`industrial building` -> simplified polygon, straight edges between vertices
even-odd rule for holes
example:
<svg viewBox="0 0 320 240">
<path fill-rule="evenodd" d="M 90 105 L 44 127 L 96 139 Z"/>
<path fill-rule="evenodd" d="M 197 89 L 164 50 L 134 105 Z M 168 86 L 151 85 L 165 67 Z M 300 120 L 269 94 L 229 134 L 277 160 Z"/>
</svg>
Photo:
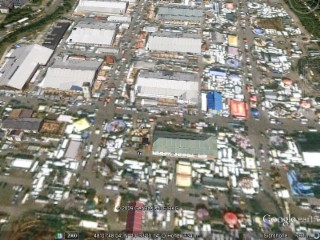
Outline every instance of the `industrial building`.
<svg viewBox="0 0 320 240">
<path fill-rule="evenodd" d="M 35 73 L 38 69 L 40 65 L 46 65 L 52 54 L 54 50 L 35 44 L 33 45 L 24 45 L 18 48 L 12 50 L 6 55 L 5 62 L 0 70 L 0 87 L 5 88 L 16 90 L 23 90 L 24 86 L 31 80 Z"/>
<path fill-rule="evenodd" d="M 87 45 L 106 46 L 112 45 L 116 35 L 117 29 L 117 23 L 90 21 L 82 21 L 77 24 L 73 29 L 70 35 L 67 40 L 67 44 L 83 45 Z"/>
<path fill-rule="evenodd" d="M 215 189 L 221 191 L 227 191 L 229 189 L 228 185 L 228 181 L 226 179 L 220 178 L 215 178 L 203 176 L 202 181 L 203 186 L 204 186 L 210 189 Z"/>
<path fill-rule="evenodd" d="M 298 142 L 298 146 L 299 150 L 302 154 L 305 165 L 309 166 L 310 167 L 319 167 L 320 165 L 319 161 L 318 160 L 320 156 L 320 133 L 316 132 L 309 132 L 304 134 L 304 139 L 299 139 Z"/>
<path fill-rule="evenodd" d="M 151 34 L 149 37 L 147 45 L 147 49 L 151 51 L 170 52 L 177 52 L 186 53 L 201 54 L 201 46 L 202 42 L 200 34 L 181 33 L 173 32 L 165 32 L 159 31 L 161 32 L 156 32 Z"/>
<path fill-rule="evenodd" d="M 100 15 L 124 15 L 128 6 L 128 2 L 115 1 L 95 0 L 80 0 L 78 5 L 76 8 L 74 13 L 77 15 L 95 14 Z"/>
<path fill-rule="evenodd" d="M 47 35 L 44 41 L 43 46 L 54 50 L 57 47 L 63 36 L 69 27 L 70 26 L 70 22 L 58 22 L 53 28 L 51 32 Z"/>
<path fill-rule="evenodd" d="M 189 22 L 197 23 L 201 23 L 203 20 L 203 9 L 190 7 L 191 6 L 185 6 L 169 5 L 167 6 L 161 6 L 158 8 L 157 19 L 165 21 Z"/>
<path fill-rule="evenodd" d="M 216 113 L 222 111 L 223 109 L 222 94 L 218 92 L 210 92 L 206 93 L 202 93 L 201 95 L 201 99 L 202 105 L 201 103 L 202 109 L 202 111 L 207 112 Z"/>
<path fill-rule="evenodd" d="M 209 135 L 190 133 L 176 132 L 156 131 L 154 134 L 153 139 L 152 154 L 155 155 L 175 157 L 179 157 L 208 159 L 212 160 L 217 158 L 217 141 L 215 136 Z"/>
<path fill-rule="evenodd" d="M 77 60 L 67 60 L 56 60 L 54 64 L 50 67 L 49 67 L 46 75 L 44 79 L 39 86 L 45 89 L 53 89 L 65 91 L 69 91 L 82 92 L 82 87 L 84 83 L 88 82 L 92 88 L 92 86 L 96 77 L 97 72 L 102 62 L 97 61 Z"/>
<path fill-rule="evenodd" d="M 135 91 L 138 96 L 144 98 L 148 98 L 160 100 L 163 99 L 171 100 L 176 103 L 196 104 L 198 103 L 199 87 L 199 80 L 197 75 L 193 73 L 189 73 L 168 71 L 153 71 L 141 70 L 138 75 L 137 80 L 135 87 Z"/>
<path fill-rule="evenodd" d="M 11 130 L 19 130 L 29 132 L 39 132 L 43 123 L 43 119 L 39 118 L 21 118 L 17 119 L 7 119 L 3 120 L 2 125 L 2 129 Z"/>
</svg>

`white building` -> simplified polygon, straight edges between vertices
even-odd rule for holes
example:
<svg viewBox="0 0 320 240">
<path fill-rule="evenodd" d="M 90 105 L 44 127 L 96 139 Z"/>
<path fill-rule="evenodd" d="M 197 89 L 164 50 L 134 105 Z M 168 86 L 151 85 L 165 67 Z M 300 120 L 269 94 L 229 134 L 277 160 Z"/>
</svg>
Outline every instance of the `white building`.
<svg viewBox="0 0 320 240">
<path fill-rule="evenodd" d="M 97 0 L 80 0 L 78 5 L 76 8 L 74 13 L 78 15 L 94 14 L 101 15 L 121 15 L 125 14 L 128 4 L 128 2 L 113 1 Z"/>
<path fill-rule="evenodd" d="M 6 56 L 5 61 L 3 65 L 0 70 L 0 86 L 6 87 L 17 90 L 22 90 L 24 87 L 32 78 L 40 65 L 46 65 L 52 54 L 54 50 L 35 44 L 33 45 L 25 45 L 20 47 L 13 50 Z"/>
<path fill-rule="evenodd" d="M 201 45 L 202 43 L 201 36 L 197 34 L 191 34 L 171 32 L 155 32 L 149 37 L 147 45 L 147 49 L 151 51 L 170 52 L 177 52 L 186 53 L 201 54 Z"/>
<path fill-rule="evenodd" d="M 138 96 L 143 98 L 158 99 L 169 99 L 177 101 L 179 103 L 198 104 L 199 87 L 198 76 L 193 73 L 189 73 L 166 71 L 149 71 L 143 70 L 138 73 L 137 81 L 135 87 L 135 91 Z"/>
<path fill-rule="evenodd" d="M 88 45 L 93 46 L 91 45 L 104 46 L 109 46 L 113 44 L 117 30 L 117 25 L 116 23 L 104 22 L 91 22 L 85 21 L 87 22 L 79 22 L 73 29 L 67 41 L 68 44 L 83 45 Z"/>
<path fill-rule="evenodd" d="M 114 16 L 109 16 L 108 19 L 109 22 L 126 23 L 130 23 L 132 19 L 130 16 L 122 16 L 116 15 Z"/>
<path fill-rule="evenodd" d="M 58 60 L 50 67 L 49 67 L 46 75 L 44 79 L 39 86 L 42 88 L 62 90 L 63 91 L 75 91 L 82 92 L 82 87 L 85 82 L 89 82 L 91 88 L 95 80 L 97 72 L 102 62 L 97 61 L 75 60 Z"/>
<path fill-rule="evenodd" d="M 15 159 L 11 162 L 11 167 L 16 168 L 30 169 L 32 166 L 34 162 L 34 160 L 28 159 L 17 158 Z"/>
</svg>

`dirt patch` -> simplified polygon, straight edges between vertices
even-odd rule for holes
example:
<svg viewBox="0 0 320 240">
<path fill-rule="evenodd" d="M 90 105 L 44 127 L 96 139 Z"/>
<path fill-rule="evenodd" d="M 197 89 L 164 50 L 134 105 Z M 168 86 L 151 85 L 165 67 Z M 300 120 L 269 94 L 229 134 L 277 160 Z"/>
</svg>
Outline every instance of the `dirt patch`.
<svg viewBox="0 0 320 240">
<path fill-rule="evenodd" d="M 269 29 L 274 29 L 278 31 L 282 31 L 284 30 L 284 26 L 283 22 L 281 18 L 258 18 L 257 21 L 258 26 L 262 28 Z"/>
</svg>

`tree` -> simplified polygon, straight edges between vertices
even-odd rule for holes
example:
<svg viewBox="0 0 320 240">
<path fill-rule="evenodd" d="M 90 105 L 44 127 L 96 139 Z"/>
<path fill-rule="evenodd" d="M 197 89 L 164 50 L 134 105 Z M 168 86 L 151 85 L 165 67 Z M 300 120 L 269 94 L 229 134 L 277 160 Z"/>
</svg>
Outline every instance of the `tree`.
<svg viewBox="0 0 320 240">
<path fill-rule="evenodd" d="M 93 200 L 96 195 L 96 190 L 92 188 L 91 188 L 89 189 L 88 189 L 85 195 L 85 197 L 89 200 Z"/>
</svg>

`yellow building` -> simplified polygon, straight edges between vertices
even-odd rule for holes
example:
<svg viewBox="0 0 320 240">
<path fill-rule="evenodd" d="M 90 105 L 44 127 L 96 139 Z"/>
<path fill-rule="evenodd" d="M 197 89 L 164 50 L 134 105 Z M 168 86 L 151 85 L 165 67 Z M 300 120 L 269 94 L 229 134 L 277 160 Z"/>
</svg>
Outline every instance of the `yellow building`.
<svg viewBox="0 0 320 240">
<path fill-rule="evenodd" d="M 190 164 L 186 163 L 181 163 L 181 162 L 176 165 L 176 185 L 179 187 L 190 187 L 192 184 L 192 169 Z"/>
<path fill-rule="evenodd" d="M 237 47 L 238 45 L 238 37 L 235 35 L 228 35 L 228 42 L 229 46 L 232 46 Z"/>
</svg>

